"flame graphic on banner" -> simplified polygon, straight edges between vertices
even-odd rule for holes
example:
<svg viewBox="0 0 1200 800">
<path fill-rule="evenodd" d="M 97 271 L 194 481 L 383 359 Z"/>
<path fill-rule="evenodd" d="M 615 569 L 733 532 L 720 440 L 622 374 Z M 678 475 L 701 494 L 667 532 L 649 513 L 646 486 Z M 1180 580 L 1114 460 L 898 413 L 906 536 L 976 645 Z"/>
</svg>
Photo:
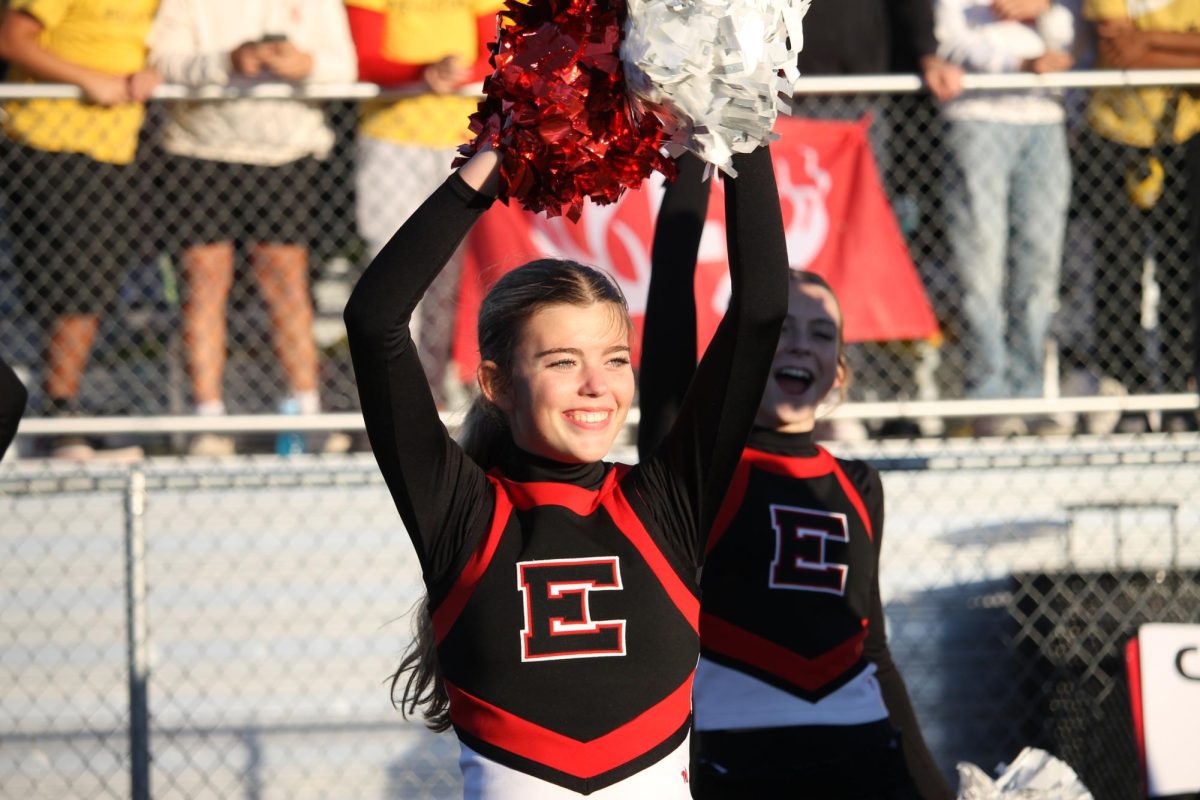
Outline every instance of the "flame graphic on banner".
<svg viewBox="0 0 1200 800">
<path fill-rule="evenodd" d="M 833 187 L 833 179 L 829 172 L 821 168 L 819 151 L 807 146 L 801 146 L 805 175 L 809 181 L 797 182 L 792 179 L 790 163 L 780 160 L 776 166 L 778 184 L 782 201 L 791 205 L 791 216 L 786 225 L 786 238 L 790 264 L 793 269 L 806 269 L 816 258 L 825 246 L 830 230 L 830 217 L 826 200 Z"/>
<path fill-rule="evenodd" d="M 781 159 L 775 161 L 776 179 L 785 214 L 790 208 L 790 215 L 785 221 L 785 235 L 790 265 L 793 269 L 802 270 L 809 267 L 825 247 L 830 231 L 830 215 L 826 200 L 833 187 L 833 177 L 820 163 L 820 153 L 814 148 L 802 144 L 798 149 L 803 163 L 803 180 L 793 179 L 791 163 Z M 722 227 L 710 223 L 706 227 L 701 245 L 699 258 L 701 262 L 726 259 Z M 711 310 L 720 316 L 727 308 L 731 291 L 730 279 L 727 273 L 719 283 L 711 299 Z M 719 256 L 712 258 L 719 246 Z"/>
</svg>

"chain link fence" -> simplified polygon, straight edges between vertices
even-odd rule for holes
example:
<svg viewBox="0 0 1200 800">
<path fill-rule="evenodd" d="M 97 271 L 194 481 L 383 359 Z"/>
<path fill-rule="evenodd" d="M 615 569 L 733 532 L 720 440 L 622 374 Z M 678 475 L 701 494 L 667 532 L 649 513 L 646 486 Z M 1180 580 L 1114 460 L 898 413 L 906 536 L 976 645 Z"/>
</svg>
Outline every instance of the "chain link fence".
<svg viewBox="0 0 1200 800">
<path fill-rule="evenodd" d="M 66 296 L 89 295 L 99 310 L 100 328 L 80 391 L 84 414 L 189 414 L 214 378 L 229 413 L 266 413 L 316 373 L 324 411 L 354 411 L 357 403 L 340 314 L 350 287 L 378 244 L 380 224 L 389 228 L 407 199 L 420 199 L 448 164 L 426 167 L 402 159 L 387 169 L 361 167 L 366 146 L 356 135 L 360 108 L 349 91 L 344 99 L 315 98 L 337 135 L 328 159 L 292 165 L 282 172 L 214 161 L 196 161 L 185 169 L 159 146 L 172 103 L 223 102 L 169 99 L 149 103 L 135 162 L 112 172 L 114 205 L 95 207 L 84 192 L 64 192 L 63 187 L 83 187 L 76 165 L 40 160 L 6 142 L 0 181 L 0 350 L 29 377 L 32 416 L 51 412 L 42 387 L 45 348 Z M 872 115 L 871 140 L 885 186 L 943 332 L 943 341 L 868 343 L 851 348 L 855 382 L 850 401 L 1195 391 L 1192 303 L 1197 255 L 1188 231 L 1186 177 L 1189 162 L 1183 145 L 1162 144 L 1151 153 L 1117 145 L 1091 130 L 1084 110 L 1094 93 L 1087 73 L 1069 73 L 1071 88 L 1060 91 L 1067 121 L 1048 127 L 1066 139 L 1069 177 L 1042 171 L 1032 190 L 992 216 L 1033 217 L 1026 238 L 1064 243 L 1031 269 L 1040 282 L 1050 281 L 1048 361 L 1042 374 L 984 389 L 972 367 L 1029 350 L 1043 326 L 1027 287 L 1005 283 L 1003 313 L 995 321 L 965 299 L 964 282 L 981 271 L 983 255 L 963 232 L 967 167 L 1003 162 L 1008 139 L 994 136 L 969 160 L 954 126 L 929 97 L 909 89 L 828 94 L 801 89 L 799 114 L 848 120 Z M 464 389 L 446 371 L 457 298 L 452 270 L 421 309 L 423 355 L 437 393 L 451 407 Z M 1163 196 L 1146 212 L 1132 205 L 1124 182 L 1128 169 L 1145 165 L 1149 154 L 1162 164 Z M 197 311 L 220 278 L 212 264 L 233 263 L 225 311 Z M 294 240 L 300 252 L 277 264 L 258 240 L 274 236 Z M 0 86 L 0 100 L 26 104 L 30 87 Z M 73 224 L 52 226 L 61 241 L 40 235 L 47 223 L 65 217 Z M 980 340 L 979 330 L 1007 327 L 1005 337 Z M 46 206 L 45 197 L 72 197 L 71 207 Z M 1010 260 L 1024 253 L 1020 240 L 1011 239 Z M 1032 145 L 1017 161 L 1036 159 L 1040 148 Z M 127 231 L 129 247 L 106 246 Z M 1041 202 L 1055 192 L 1063 195 L 1058 205 Z M 223 319 L 228 337 L 213 338 Z M 1041 352 L 1027 354 L 1041 370 Z M 991 226 L 1010 230 L 1002 218 Z"/>
<path fill-rule="evenodd" d="M 278 461 L 207 470 L 165 467 L 136 472 L 8 471 L 1 479 L 5 648 L 2 670 L 0 796 L 69 798 L 176 797 L 184 798 L 461 797 L 454 743 L 447 737 L 434 737 L 389 707 L 387 681 L 409 636 L 408 610 L 422 591 L 417 565 L 392 506 L 370 459 L 334 463 L 329 459 L 304 465 Z"/>
<path fill-rule="evenodd" d="M 29 798 L 300 798 L 333 797 L 447 798 L 461 795 L 453 736 L 433 736 L 389 707 L 387 678 L 411 635 L 407 613 L 422 591 L 415 558 L 375 466 L 368 456 L 261 458 L 211 465 L 163 460 L 127 472 L 62 467 L 21 461 L 0 471 L 0 581 L 4 594 L 0 622 L 5 643 L 0 662 L 0 796 Z M 1200 458 L 1195 434 L 1142 438 L 839 444 L 837 454 L 868 459 L 882 469 L 887 506 L 882 585 L 892 651 L 908 683 L 929 745 L 948 776 L 962 759 L 989 769 L 1033 744 L 1067 759 L 1099 800 L 1121 800 L 1138 796 L 1137 762 L 1120 648 L 1144 621 L 1200 622 Z"/>
</svg>

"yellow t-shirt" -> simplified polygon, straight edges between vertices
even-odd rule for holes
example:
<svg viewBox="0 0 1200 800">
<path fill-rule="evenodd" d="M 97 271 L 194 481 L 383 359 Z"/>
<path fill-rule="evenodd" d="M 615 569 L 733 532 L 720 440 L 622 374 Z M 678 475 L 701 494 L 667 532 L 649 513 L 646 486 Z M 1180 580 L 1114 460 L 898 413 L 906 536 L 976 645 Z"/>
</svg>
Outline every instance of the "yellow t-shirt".
<svg viewBox="0 0 1200 800">
<path fill-rule="evenodd" d="M 159 0 L 11 0 L 10 7 L 34 16 L 44 26 L 39 43 L 50 52 L 76 64 L 111 74 L 129 74 L 143 68 L 146 56 L 146 40 Z M 11 101 L 6 106 L 5 133 L 15 141 L 42 150 L 83 153 L 97 160 L 121 164 L 133 161 L 144 110 L 140 103 L 103 107 L 78 100 L 42 100 Z M 13 64 L 7 78 L 14 82 L 37 82 Z"/>
<path fill-rule="evenodd" d="M 477 17 L 500 10 L 503 6 L 502 0 L 347 0 L 347 5 L 386 14 L 384 55 L 391 60 L 415 64 L 433 63 L 447 56 L 456 55 L 467 65 L 476 62 L 480 48 L 477 33 Z M 373 101 L 364 105 L 360 132 L 365 135 L 397 143 L 446 148 L 457 146 L 469 139 L 468 118 L 478 105 L 478 98 L 440 95 L 422 95 L 393 101 Z"/>
<path fill-rule="evenodd" d="M 1182 143 L 1200 131 L 1200 96 L 1183 89 L 1150 87 L 1138 89 L 1103 89 L 1094 91 L 1088 109 L 1088 119 L 1093 128 L 1107 138 L 1129 145 L 1149 148 L 1166 135 L 1166 131 L 1159 132 L 1159 124 L 1170 103 L 1177 103 L 1172 135 L 1175 143 Z M 1200 32 L 1200 0 L 1084 0 L 1083 15 L 1090 20 L 1131 19 L 1135 29 L 1176 32 Z"/>
</svg>

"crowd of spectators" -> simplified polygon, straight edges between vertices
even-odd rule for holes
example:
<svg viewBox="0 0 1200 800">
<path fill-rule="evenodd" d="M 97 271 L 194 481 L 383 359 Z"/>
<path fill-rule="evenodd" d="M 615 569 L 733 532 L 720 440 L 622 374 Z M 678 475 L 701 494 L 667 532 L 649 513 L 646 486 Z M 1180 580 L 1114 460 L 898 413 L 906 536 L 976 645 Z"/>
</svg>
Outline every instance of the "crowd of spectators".
<svg viewBox="0 0 1200 800">
<path fill-rule="evenodd" d="M 1063 347 L 1067 366 L 1106 369 L 1130 391 L 1195 391 L 1200 289 L 1200 96 L 1188 88 L 1104 89 L 1091 94 L 1084 141 L 1070 141 L 1061 92 L 1048 91 L 962 92 L 965 73 L 1061 72 L 1074 66 L 1081 41 L 1095 42 L 1096 68 L 1200 68 L 1200 4 L 1192 0 L 1075 0 L 816 0 L 808 14 L 800 69 L 805 76 L 917 72 L 946 123 L 942 134 L 944 230 L 952 273 L 959 285 L 965 397 L 1041 397 L 1047 334 L 1058 297 L 1069 215 L 1119 207 L 1138 217 L 1145 241 L 1097 234 L 1093 243 L 1096 262 L 1094 335 Z M 499 0 L 9 0 L 0 23 L 0 60 L 9 64 L 6 81 L 68 83 L 80 88 L 84 98 L 6 102 L 3 115 L 4 205 L 27 313 L 47 320 L 40 391 L 47 414 L 79 414 L 80 386 L 100 324 L 136 247 L 131 173 L 147 101 L 159 84 L 248 87 L 260 82 L 412 84 L 420 89 L 408 97 L 362 103 L 354 149 L 357 228 L 368 260 L 446 174 L 475 102 L 459 90 L 484 78 Z M 320 411 L 318 351 L 314 343 L 309 254 L 315 197 L 308 187 L 336 139 L 320 103 L 299 99 L 194 99 L 169 103 L 161 137 L 164 202 L 189 212 L 174 217 L 165 240 L 182 278 L 181 326 L 193 407 L 198 415 L 223 415 L 229 293 L 243 252 L 269 313 L 275 353 L 289 394 L 278 399 L 303 414 Z M 445 269 L 414 318 L 414 335 L 436 397 L 451 406 L 461 386 L 447 373 L 458 269 Z M 863 95 L 835 106 L 801 97 L 801 114 L 856 117 L 873 112 L 872 143 L 894 199 L 906 196 L 905 177 L 891 167 L 901 146 L 879 95 Z M 1080 209 L 1072 211 L 1072 169 L 1082 155 L 1122 169 L 1099 169 Z M 70 439 L 52 442 L 51 454 L 74 458 L 95 457 L 94 443 Z M 190 441 L 193 453 L 233 453 L 233 440 L 206 434 Z M 1168 240 L 1164 214 L 1186 208 L 1187 241 Z M 1129 303 L 1131 289 L 1146 298 L 1159 291 L 1161 320 L 1150 319 L 1147 302 Z M 1006 433 L 1011 419 L 982 421 L 975 433 Z M 1158 274 L 1142 275 L 1147 253 L 1160 255 Z M 1179 425 L 1195 428 L 1195 415 L 1180 415 Z"/>
</svg>

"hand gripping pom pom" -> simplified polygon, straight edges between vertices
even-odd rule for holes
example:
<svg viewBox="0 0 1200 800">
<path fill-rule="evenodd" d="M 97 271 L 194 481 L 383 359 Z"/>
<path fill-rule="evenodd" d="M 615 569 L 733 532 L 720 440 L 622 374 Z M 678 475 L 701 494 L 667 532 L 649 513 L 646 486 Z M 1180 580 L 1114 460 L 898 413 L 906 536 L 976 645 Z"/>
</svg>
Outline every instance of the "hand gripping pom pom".
<svg viewBox="0 0 1200 800">
<path fill-rule="evenodd" d="M 669 132 L 672 150 L 684 148 L 733 176 L 732 154 L 749 152 L 777 138 L 771 131 L 780 110 L 787 110 L 798 71 L 797 57 L 803 45 L 802 20 L 811 0 L 630 0 L 621 55 L 637 118 L 654 117 Z"/>
<path fill-rule="evenodd" d="M 667 137 L 658 118 L 646 114 L 635 120 L 626 95 L 619 53 L 620 37 L 625 15 L 625 0 L 506 0 L 491 61 L 495 72 L 484 81 L 484 97 L 469 123 L 475 139 L 460 148 L 456 167 L 489 143 L 502 154 L 500 199 L 517 198 L 527 210 L 578 220 L 585 196 L 600 204 L 614 202 L 626 189 L 637 187 L 656 169 L 674 178 L 675 163 L 660 150 Z"/>
</svg>

